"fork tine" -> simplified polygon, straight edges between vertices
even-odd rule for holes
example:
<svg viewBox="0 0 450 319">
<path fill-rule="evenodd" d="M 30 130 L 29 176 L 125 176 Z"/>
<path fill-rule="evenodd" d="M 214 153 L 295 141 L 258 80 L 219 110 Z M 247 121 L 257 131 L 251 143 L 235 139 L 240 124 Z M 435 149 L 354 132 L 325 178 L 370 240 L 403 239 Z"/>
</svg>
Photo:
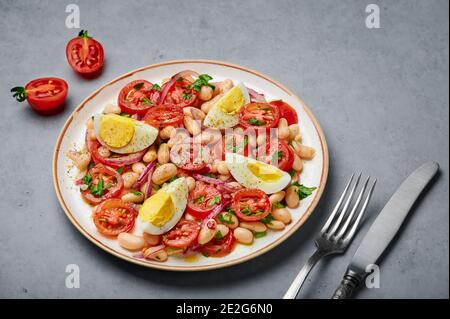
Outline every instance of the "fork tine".
<svg viewBox="0 0 450 319">
<path fill-rule="evenodd" d="M 359 213 L 348 234 L 344 237 L 343 241 L 346 243 L 350 241 L 353 237 L 362 218 L 370 200 L 375 187 L 377 182 L 376 178 L 375 180 L 368 192 L 368 193 L 362 207 L 360 212 Z"/>
<path fill-rule="evenodd" d="M 338 202 L 332 212 L 330 216 L 321 230 L 321 232 L 322 234 L 326 232 L 334 218 L 340 207 L 342 203 L 353 180 L 355 174 L 353 173 L 350 178 Z"/>
<path fill-rule="evenodd" d="M 327 235 L 329 239 L 333 234 L 334 234 L 341 224 L 343 219 L 346 214 L 350 204 L 353 198 L 354 193 L 359 183 L 361 176 L 362 173 L 360 173 L 354 184 L 348 197 L 343 208 L 338 217 L 338 219 L 334 223 L 331 229 Z"/>
<path fill-rule="evenodd" d="M 350 213 L 346 219 L 343 226 L 340 229 L 338 233 L 335 237 L 337 238 L 335 239 L 340 239 L 346 231 L 350 224 L 353 220 L 353 218 L 358 208 L 364 193 L 367 187 L 367 186 L 370 179 L 370 175 L 366 180 L 361 190 L 353 207 Z"/>
</svg>

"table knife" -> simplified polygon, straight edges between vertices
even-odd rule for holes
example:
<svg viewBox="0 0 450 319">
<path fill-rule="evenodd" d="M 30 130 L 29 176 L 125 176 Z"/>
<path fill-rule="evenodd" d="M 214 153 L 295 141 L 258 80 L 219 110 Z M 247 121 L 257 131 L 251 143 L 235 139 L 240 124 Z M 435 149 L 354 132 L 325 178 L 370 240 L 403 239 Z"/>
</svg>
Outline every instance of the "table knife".
<svg viewBox="0 0 450 319">
<path fill-rule="evenodd" d="M 332 297 L 334 299 L 343 299 L 350 298 L 357 287 L 363 282 L 367 275 L 366 270 L 367 266 L 375 264 L 393 239 L 414 204 L 422 192 L 439 170 L 439 165 L 434 162 L 427 162 L 412 173 L 400 186 L 379 214 L 363 239 L 352 260 L 339 286 Z"/>
</svg>

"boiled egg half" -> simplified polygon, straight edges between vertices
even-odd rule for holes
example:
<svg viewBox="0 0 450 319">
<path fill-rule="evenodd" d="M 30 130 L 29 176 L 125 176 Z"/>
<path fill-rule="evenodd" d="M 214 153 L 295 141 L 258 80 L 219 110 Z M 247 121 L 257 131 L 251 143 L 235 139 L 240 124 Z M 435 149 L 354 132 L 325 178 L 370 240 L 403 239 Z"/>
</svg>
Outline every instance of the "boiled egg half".
<svg viewBox="0 0 450 319">
<path fill-rule="evenodd" d="M 234 153 L 226 153 L 226 162 L 232 176 L 242 185 L 247 188 L 255 188 L 261 190 L 267 194 L 271 194 L 283 190 L 291 181 L 291 176 L 286 172 L 272 165 L 247 157 Z"/>
<path fill-rule="evenodd" d="M 180 177 L 162 188 L 153 195 L 144 201 L 139 210 L 139 215 L 137 219 L 137 228 L 142 230 L 148 234 L 157 235 L 165 233 L 172 229 L 178 222 L 181 218 L 185 210 L 187 204 L 188 190 L 186 179 L 184 177 Z"/>
<path fill-rule="evenodd" d="M 115 153 L 124 154 L 138 152 L 150 146 L 156 139 L 158 135 L 158 130 L 151 126 L 142 122 L 129 118 L 115 114 L 98 114 L 93 117 L 94 129 L 95 136 L 101 144 Z"/>
</svg>

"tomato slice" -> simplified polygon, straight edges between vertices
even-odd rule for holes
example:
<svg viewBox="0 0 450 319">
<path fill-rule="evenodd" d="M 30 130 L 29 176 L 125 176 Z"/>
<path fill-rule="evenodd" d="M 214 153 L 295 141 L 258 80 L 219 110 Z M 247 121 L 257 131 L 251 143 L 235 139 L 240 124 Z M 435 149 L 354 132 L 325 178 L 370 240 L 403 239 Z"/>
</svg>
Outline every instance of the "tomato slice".
<svg viewBox="0 0 450 319">
<path fill-rule="evenodd" d="M 187 205 L 186 212 L 190 214 L 197 219 L 204 219 L 214 209 L 222 202 L 222 196 L 218 190 L 212 186 L 202 182 L 197 181 L 194 189 L 190 192 Z"/>
<path fill-rule="evenodd" d="M 278 101 L 271 101 L 270 104 L 275 106 L 279 108 L 280 118 L 284 118 L 287 120 L 288 124 L 289 125 L 298 123 L 298 117 L 297 113 L 294 108 L 287 103 L 281 100 L 276 100 Z"/>
<path fill-rule="evenodd" d="M 107 236 L 116 236 L 123 232 L 128 232 L 134 227 L 135 219 L 138 213 L 134 205 L 119 199 L 108 199 L 96 207 L 93 214 L 94 223 L 100 233 Z"/>
<path fill-rule="evenodd" d="M 202 145 L 197 143 L 193 143 L 188 141 L 183 141 L 185 142 L 173 145 L 170 151 L 170 160 L 178 167 L 184 170 L 189 171 L 200 171 L 205 169 L 206 165 L 211 162 L 210 153 L 210 149 L 202 147 Z"/>
<path fill-rule="evenodd" d="M 240 112 L 239 117 L 239 121 L 240 125 L 246 128 L 250 127 L 255 129 L 264 128 L 272 128 L 277 127 L 280 116 L 279 111 L 277 107 L 268 103 L 250 103 L 243 106 Z"/>
<path fill-rule="evenodd" d="M 230 230 L 226 236 L 220 239 L 214 238 L 209 242 L 201 247 L 201 252 L 208 257 L 223 257 L 231 253 L 235 245 L 235 239 L 231 230 Z"/>
<path fill-rule="evenodd" d="M 118 98 L 118 104 L 122 111 L 129 114 L 136 114 L 143 115 L 151 108 L 156 105 L 159 98 L 160 93 L 158 89 L 154 89 L 153 84 L 148 81 L 144 80 L 134 80 L 123 87 L 120 92 Z"/>
<path fill-rule="evenodd" d="M 245 221 L 257 221 L 265 217 L 270 213 L 271 209 L 271 205 L 268 197 L 265 193 L 258 189 L 243 189 L 234 193 L 232 201 L 232 209 L 235 213 L 238 218 Z"/>
<path fill-rule="evenodd" d="M 15 87 L 11 89 L 13 96 L 17 101 L 22 102 L 26 100 L 35 111 L 42 113 L 50 112 L 56 109 L 64 103 L 68 93 L 68 85 L 63 79 L 51 77 L 47 77 L 45 78 L 39 78 L 31 81 L 24 87 Z"/>
<path fill-rule="evenodd" d="M 66 47 L 66 55 L 69 65 L 78 73 L 84 75 L 94 75 L 100 72 L 104 63 L 104 51 L 102 45 L 96 40 L 89 36 L 87 30 L 81 30 L 78 36 L 69 41 Z"/>
<path fill-rule="evenodd" d="M 84 183 L 88 188 L 82 191 L 82 195 L 91 205 L 96 205 L 108 199 L 116 197 L 120 195 L 123 188 L 123 180 L 120 174 L 116 171 L 100 164 L 90 169 L 86 175 L 84 180 Z"/>
<path fill-rule="evenodd" d="M 198 92 L 190 88 L 191 82 L 186 80 L 182 77 L 173 77 L 170 81 L 163 84 L 161 90 L 165 95 L 162 96 L 163 100 L 159 101 L 161 105 L 162 104 L 171 104 L 182 108 L 196 104 L 198 97 Z"/>
<path fill-rule="evenodd" d="M 196 223 L 192 221 L 181 220 L 170 232 L 163 236 L 163 243 L 167 246 L 175 248 L 186 248 L 190 245 L 196 240 L 200 230 L 200 226 Z"/>
<path fill-rule="evenodd" d="M 146 114 L 143 119 L 146 123 L 153 126 L 157 128 L 162 128 L 167 126 L 171 126 L 178 127 L 182 125 L 184 116 L 183 113 L 182 108 L 176 106 L 171 104 L 164 104 L 158 106 L 152 107 Z"/>
<path fill-rule="evenodd" d="M 225 133 L 224 142 L 225 148 L 225 152 L 232 153 L 237 153 L 244 156 L 248 156 L 249 152 L 249 142 L 248 135 L 247 135 L 240 131 L 233 129 L 232 133 L 227 131 Z"/>
<path fill-rule="evenodd" d="M 282 140 L 278 140 L 278 143 L 271 142 L 269 141 L 264 147 L 264 156 L 259 156 L 258 159 L 268 164 L 275 165 L 282 170 L 289 171 L 292 167 L 294 160 L 294 155 L 293 150 L 289 147 L 287 143 Z"/>
</svg>

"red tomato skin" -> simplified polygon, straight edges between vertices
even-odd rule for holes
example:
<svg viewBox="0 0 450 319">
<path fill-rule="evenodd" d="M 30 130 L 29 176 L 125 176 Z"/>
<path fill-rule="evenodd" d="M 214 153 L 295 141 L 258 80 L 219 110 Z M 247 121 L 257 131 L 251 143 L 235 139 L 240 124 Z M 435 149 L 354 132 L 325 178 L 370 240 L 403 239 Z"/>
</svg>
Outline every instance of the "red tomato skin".
<svg viewBox="0 0 450 319">
<path fill-rule="evenodd" d="M 106 200 L 96 207 L 93 213 L 93 218 L 94 224 L 99 232 L 105 236 L 114 237 L 123 232 L 128 232 L 133 229 L 135 223 L 135 219 L 138 213 L 134 206 L 130 203 L 122 201 L 123 200 L 113 198 Z M 118 208 L 116 207 L 127 209 L 131 215 L 126 217 L 129 217 L 129 222 L 120 229 L 118 230 L 110 230 L 106 229 L 100 222 L 99 218 L 101 215 L 106 205 L 106 209 L 111 208 Z"/>
<path fill-rule="evenodd" d="M 243 189 L 234 193 L 232 201 L 232 208 L 236 215 L 240 220 L 247 221 L 258 221 L 266 216 L 270 213 L 271 209 L 271 205 L 268 197 L 265 193 L 258 189 Z M 252 196 L 258 197 L 266 202 L 265 204 L 265 208 L 264 212 L 258 215 L 252 215 L 248 216 L 242 213 L 240 208 L 239 199 L 242 197 L 250 197 Z"/>
<path fill-rule="evenodd" d="M 218 195 L 220 204 L 223 201 L 222 194 L 212 186 L 201 182 L 197 182 L 196 188 L 190 192 L 188 199 L 188 203 L 186 209 L 186 213 L 188 213 L 198 220 L 202 220 L 208 216 L 208 214 L 214 210 L 217 204 L 214 205 L 208 208 L 202 209 L 201 205 L 195 204 L 194 201 L 196 196 L 202 195 L 205 197 L 204 201 L 207 202 Z"/>
<path fill-rule="evenodd" d="M 130 104 L 132 103 L 125 100 L 126 95 L 131 91 L 136 84 L 140 83 L 144 83 L 145 88 L 151 91 L 152 83 L 148 81 L 144 80 L 134 80 L 125 85 L 121 90 L 118 97 L 118 105 L 124 113 L 132 114 L 145 115 L 150 108 L 154 106 L 155 105 L 149 105 L 148 107 L 139 109 Z M 152 101 L 156 106 L 156 100 Z"/>
<path fill-rule="evenodd" d="M 63 87 L 63 91 L 57 95 L 53 97 L 44 98 L 38 98 L 31 94 L 27 94 L 27 101 L 31 108 L 38 113 L 46 115 L 49 115 L 62 110 L 62 108 L 60 108 L 64 103 L 68 94 L 68 85 L 66 81 L 62 79 L 58 78 L 50 77 L 46 77 L 40 78 L 30 81 L 25 87 L 25 91 L 34 88 L 33 84 L 39 81 L 50 81 L 48 80 L 58 81 L 61 86 Z"/>
<path fill-rule="evenodd" d="M 80 75 L 85 76 L 89 78 L 98 76 L 101 72 L 103 68 L 104 62 L 104 50 L 102 45 L 98 41 L 91 37 L 85 40 L 90 44 L 94 46 L 98 50 L 97 59 L 98 57 L 98 62 L 95 66 L 91 68 L 87 67 L 88 68 L 82 68 L 76 65 L 73 61 L 71 55 L 71 50 L 74 45 L 79 44 L 83 44 L 84 39 L 78 36 L 69 41 L 66 47 L 66 57 L 69 64 L 74 71 Z"/>
<path fill-rule="evenodd" d="M 277 106 L 279 110 L 280 114 L 280 118 L 284 118 L 288 121 L 288 125 L 297 124 L 298 124 L 298 117 L 297 113 L 294 108 L 287 103 L 281 100 L 277 100 L 275 101 L 271 101 L 269 104 Z"/>
<path fill-rule="evenodd" d="M 236 241 L 233 234 L 233 231 L 230 230 L 226 236 L 223 239 L 219 240 L 214 239 L 208 243 L 201 247 L 201 252 L 209 257 L 223 257 L 227 255 L 232 252 L 235 246 Z"/>
</svg>

